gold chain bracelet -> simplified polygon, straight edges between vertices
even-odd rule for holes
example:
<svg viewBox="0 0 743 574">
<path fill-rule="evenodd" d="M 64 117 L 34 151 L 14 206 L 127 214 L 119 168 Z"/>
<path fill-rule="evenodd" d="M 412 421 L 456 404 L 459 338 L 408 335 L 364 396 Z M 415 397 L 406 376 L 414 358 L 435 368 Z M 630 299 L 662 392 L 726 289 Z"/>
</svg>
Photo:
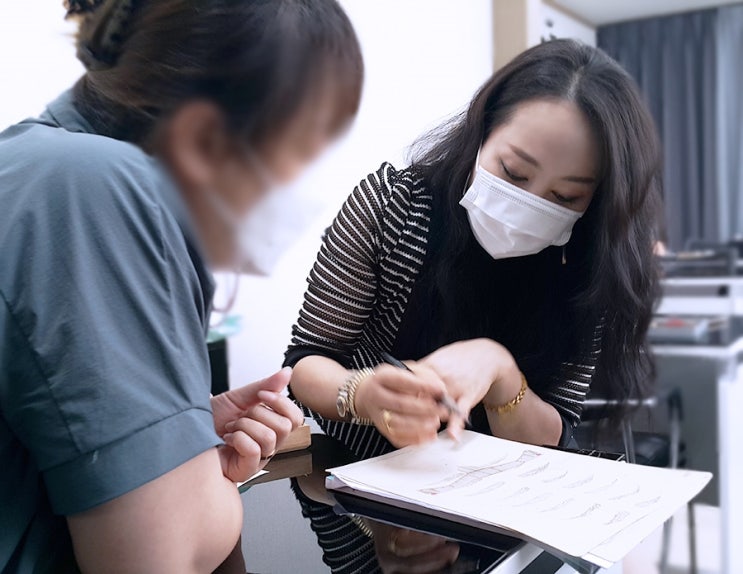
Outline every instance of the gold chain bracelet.
<svg viewBox="0 0 743 574">
<path fill-rule="evenodd" d="M 521 403 L 525 396 L 528 386 L 526 378 L 524 374 L 520 372 L 521 380 L 521 387 L 517 395 L 513 399 L 506 403 L 501 405 L 494 405 L 483 403 L 483 404 L 487 412 L 494 412 L 499 415 L 510 413 Z"/>
</svg>

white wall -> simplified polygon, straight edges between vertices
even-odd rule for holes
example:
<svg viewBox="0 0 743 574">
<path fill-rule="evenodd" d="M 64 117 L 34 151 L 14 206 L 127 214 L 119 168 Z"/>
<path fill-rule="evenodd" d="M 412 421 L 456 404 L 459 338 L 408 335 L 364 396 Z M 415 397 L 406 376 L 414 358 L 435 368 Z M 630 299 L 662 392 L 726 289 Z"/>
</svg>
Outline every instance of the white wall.
<svg viewBox="0 0 743 574">
<path fill-rule="evenodd" d="M 20 3 L 9 0 L 0 0 L 0 130 L 13 123 L 42 111 L 47 103 L 72 84 L 82 74 L 83 68 L 75 57 L 74 38 L 75 25 L 64 21 L 65 11 L 60 0 L 24 0 Z"/>
<path fill-rule="evenodd" d="M 352 130 L 340 144 L 320 161 L 301 183 L 309 194 L 322 198 L 326 208 L 296 246 L 285 254 L 271 278 L 243 278 L 236 308 L 244 317 L 244 331 L 230 341 L 232 386 L 241 385 L 269 373 L 280 366 L 306 285 L 306 277 L 315 259 L 323 229 L 329 225 L 343 201 L 357 183 L 386 160 L 398 167 L 403 167 L 406 149 L 418 136 L 467 104 L 475 91 L 492 72 L 492 21 L 490 0 L 470 0 L 463 2 L 442 0 L 340 0 L 353 22 L 361 41 L 367 71 L 362 107 Z"/>
<path fill-rule="evenodd" d="M 540 39 L 568 38 L 579 40 L 591 46 L 596 46 L 597 42 L 597 34 L 595 28 L 577 20 L 552 6 L 548 4 L 542 4 L 540 18 Z"/>
<path fill-rule="evenodd" d="M 361 111 L 350 133 L 298 183 L 308 195 L 322 203 L 321 212 L 296 246 L 287 253 L 270 278 L 243 278 L 236 310 L 244 316 L 244 331 L 231 341 L 232 384 L 242 385 L 279 368 L 305 289 L 305 279 L 319 247 L 321 232 L 331 221 L 346 196 L 361 178 L 387 160 L 403 167 L 406 148 L 417 136 L 466 104 L 492 70 L 491 0 L 469 0 L 462 2 L 444 0 L 341 0 L 356 28 L 362 44 L 367 72 Z M 0 1 L 0 128 L 41 111 L 45 104 L 76 80 L 83 70 L 74 56 L 73 38 L 74 26 L 63 21 L 62 0 Z"/>
</svg>

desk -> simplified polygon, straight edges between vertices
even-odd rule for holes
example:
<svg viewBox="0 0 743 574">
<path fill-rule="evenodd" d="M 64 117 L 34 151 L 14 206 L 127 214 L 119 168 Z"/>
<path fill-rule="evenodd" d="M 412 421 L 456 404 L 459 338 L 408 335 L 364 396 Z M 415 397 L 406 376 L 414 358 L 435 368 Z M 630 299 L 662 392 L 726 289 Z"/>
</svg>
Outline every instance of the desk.
<svg viewBox="0 0 743 574">
<path fill-rule="evenodd" d="M 679 387 L 682 391 L 684 407 L 683 437 L 687 444 L 688 468 L 712 471 L 716 477 L 700 496 L 700 501 L 721 506 L 722 574 L 738 574 L 743 572 L 743 458 L 743 370 L 743 337 L 730 345 L 722 347 L 709 346 L 655 345 L 659 387 Z"/>
<path fill-rule="evenodd" d="M 371 521 L 366 522 L 375 532 L 375 540 L 370 539 L 348 518 L 334 514 L 332 505 L 338 502 L 324 487 L 325 467 L 351 462 L 347 451 L 336 441 L 323 435 L 313 435 L 311 474 L 295 479 L 282 479 L 252 486 L 242 493 L 245 524 L 242 535 L 241 548 L 248 572 L 259 574 L 306 574 L 394 572 L 400 573 L 427 570 L 393 569 L 391 562 L 397 558 L 389 552 L 391 540 L 396 540 L 401 529 Z M 576 571 L 533 545 L 505 537 L 498 541 L 499 550 L 489 549 L 473 544 L 458 532 L 456 536 L 460 542 L 460 556 L 454 567 L 436 572 L 467 574 L 478 572 L 493 574 L 568 574 Z M 611 570 L 611 574 L 621 574 L 621 565 Z M 470 568 L 479 560 L 480 569 Z M 239 572 L 239 568 L 222 572 Z M 425 558 L 417 560 L 418 568 Z M 411 512 L 412 517 L 422 516 Z"/>
</svg>

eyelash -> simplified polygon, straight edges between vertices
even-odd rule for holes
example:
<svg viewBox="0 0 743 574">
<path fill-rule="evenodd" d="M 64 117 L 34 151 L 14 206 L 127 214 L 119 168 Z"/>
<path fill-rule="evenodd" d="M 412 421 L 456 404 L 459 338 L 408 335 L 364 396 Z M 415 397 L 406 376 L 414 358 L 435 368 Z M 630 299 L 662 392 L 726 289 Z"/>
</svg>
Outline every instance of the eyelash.
<svg viewBox="0 0 743 574">
<path fill-rule="evenodd" d="M 512 172 L 505 164 L 501 159 L 501 165 L 504 172 L 507 177 L 514 182 L 527 182 L 528 178 L 518 175 Z"/>
<path fill-rule="evenodd" d="M 501 166 L 506 176 L 513 182 L 523 183 L 528 181 L 527 177 L 520 176 L 514 173 L 507 167 L 505 163 L 501 159 Z M 565 197 L 558 193 L 553 191 L 552 193 L 555 198 L 558 202 L 569 205 L 570 204 L 575 203 L 576 199 L 572 198 Z"/>
<path fill-rule="evenodd" d="M 570 204 L 575 203 L 576 199 L 574 198 L 569 198 L 561 195 L 556 192 L 553 191 L 552 193 L 555 198 L 561 203 L 566 204 Z"/>
</svg>

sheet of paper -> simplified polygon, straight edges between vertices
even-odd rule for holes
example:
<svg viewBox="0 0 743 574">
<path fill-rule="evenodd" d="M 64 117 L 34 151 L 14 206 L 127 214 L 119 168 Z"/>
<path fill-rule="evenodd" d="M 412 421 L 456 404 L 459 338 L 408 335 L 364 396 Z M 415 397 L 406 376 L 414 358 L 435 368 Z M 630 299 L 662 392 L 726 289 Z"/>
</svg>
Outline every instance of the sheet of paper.
<svg viewBox="0 0 743 574">
<path fill-rule="evenodd" d="M 573 556 L 582 557 L 591 553 L 604 559 L 627 551 L 644 538 L 640 531 L 658 525 L 700 491 L 712 476 L 708 473 L 650 468 L 535 447 L 466 431 L 458 444 L 440 435 L 438 440 L 423 446 L 406 448 L 384 456 L 330 470 L 334 476 L 357 490 L 365 490 L 442 512 L 513 530 Z"/>
<path fill-rule="evenodd" d="M 237 487 L 239 488 L 245 484 L 257 478 L 266 474 L 270 471 L 265 470 L 261 470 L 257 472 L 252 476 L 245 481 L 237 483 Z"/>
</svg>

